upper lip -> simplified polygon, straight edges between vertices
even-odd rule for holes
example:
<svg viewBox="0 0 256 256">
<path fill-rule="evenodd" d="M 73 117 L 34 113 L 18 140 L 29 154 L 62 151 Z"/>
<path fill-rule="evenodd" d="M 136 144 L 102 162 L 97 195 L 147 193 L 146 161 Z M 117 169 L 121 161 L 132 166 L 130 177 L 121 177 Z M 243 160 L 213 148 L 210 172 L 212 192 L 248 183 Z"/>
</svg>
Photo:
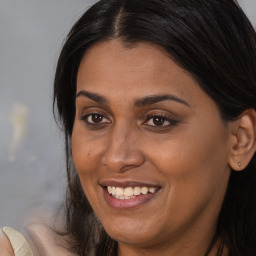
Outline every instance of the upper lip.
<svg viewBox="0 0 256 256">
<path fill-rule="evenodd" d="M 148 188 L 154 187 L 158 188 L 162 187 L 158 184 L 147 183 L 138 181 L 125 181 L 109 180 L 105 180 L 101 182 L 100 181 L 100 185 L 104 187 L 110 186 L 115 187 L 123 187 L 121 188 L 130 187 L 150 187 Z"/>
</svg>

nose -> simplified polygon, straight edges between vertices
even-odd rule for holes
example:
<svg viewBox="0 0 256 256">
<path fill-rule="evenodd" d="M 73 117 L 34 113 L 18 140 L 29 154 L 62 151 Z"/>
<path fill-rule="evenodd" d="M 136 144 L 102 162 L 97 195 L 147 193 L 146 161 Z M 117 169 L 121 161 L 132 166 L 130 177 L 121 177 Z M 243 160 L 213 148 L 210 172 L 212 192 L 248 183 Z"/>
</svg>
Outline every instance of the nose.
<svg viewBox="0 0 256 256">
<path fill-rule="evenodd" d="M 106 149 L 102 157 L 102 162 L 105 167 L 109 170 L 115 172 L 123 172 L 140 166 L 144 163 L 145 159 L 143 154 L 139 147 L 139 137 L 137 133 L 130 126 L 123 124 L 119 124 L 114 127 L 111 132 L 109 136 L 107 146 L 106 144 Z"/>
</svg>

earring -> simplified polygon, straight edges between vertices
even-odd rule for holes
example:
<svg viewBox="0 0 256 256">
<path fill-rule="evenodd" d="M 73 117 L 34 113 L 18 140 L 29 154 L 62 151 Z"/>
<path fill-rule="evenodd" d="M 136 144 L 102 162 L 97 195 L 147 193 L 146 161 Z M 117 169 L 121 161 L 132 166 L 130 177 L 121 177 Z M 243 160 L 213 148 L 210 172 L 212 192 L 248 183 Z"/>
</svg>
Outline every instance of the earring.
<svg viewBox="0 0 256 256">
<path fill-rule="evenodd" d="M 238 161 L 238 166 L 241 167 L 241 163 L 239 162 Z"/>
</svg>

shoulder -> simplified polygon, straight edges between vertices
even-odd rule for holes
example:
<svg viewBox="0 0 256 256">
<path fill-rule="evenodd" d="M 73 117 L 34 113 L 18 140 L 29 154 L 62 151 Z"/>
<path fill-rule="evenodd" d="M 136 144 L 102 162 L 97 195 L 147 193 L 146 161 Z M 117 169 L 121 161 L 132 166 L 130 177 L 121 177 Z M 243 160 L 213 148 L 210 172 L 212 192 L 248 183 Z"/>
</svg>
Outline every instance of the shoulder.
<svg viewBox="0 0 256 256">
<path fill-rule="evenodd" d="M 0 252 L 1 252 L 0 256 L 15 256 L 14 253 L 14 251 L 10 242 L 10 241 L 6 235 L 3 231 L 1 227 L 0 229 Z"/>
<path fill-rule="evenodd" d="M 69 251 L 68 247 L 68 239 L 66 236 L 58 235 L 58 233 L 54 231 L 54 229 L 47 225 L 43 223 L 35 223 L 28 225 L 26 229 L 28 234 L 29 241 L 33 249 L 35 249 L 39 254 L 40 255 L 44 255 L 49 256 L 54 254 L 56 256 L 63 256 L 61 255 L 70 256 L 74 256 L 74 254 Z"/>
<path fill-rule="evenodd" d="M 33 253 L 29 244 L 25 237 L 19 232 L 16 230 L 9 227 L 4 227 L 1 232 L 5 233 L 4 234 L 3 239 L 3 246 L 5 247 L 6 255 L 6 256 L 10 256 L 15 255 L 15 256 L 22 255 L 33 256 Z M 7 244 L 6 239 L 10 241 Z M 9 254 L 6 253 L 8 252 Z"/>
</svg>

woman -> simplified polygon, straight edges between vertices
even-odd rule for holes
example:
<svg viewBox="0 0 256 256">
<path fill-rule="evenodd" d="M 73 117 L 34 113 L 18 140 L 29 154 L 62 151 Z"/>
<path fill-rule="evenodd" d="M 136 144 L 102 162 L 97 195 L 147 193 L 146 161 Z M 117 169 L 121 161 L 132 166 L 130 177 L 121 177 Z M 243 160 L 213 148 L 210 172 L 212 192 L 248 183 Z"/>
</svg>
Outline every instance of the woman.
<svg viewBox="0 0 256 256">
<path fill-rule="evenodd" d="M 66 204 L 66 232 L 69 236 L 69 248 L 78 255 L 134 255 L 246 256 L 255 255 L 256 203 L 256 158 L 256 34 L 250 23 L 236 2 L 231 0 L 103 0 L 91 7 L 78 21 L 71 30 L 61 52 L 56 71 L 54 90 L 54 99 L 65 134 L 67 159 L 68 189 Z"/>
</svg>

